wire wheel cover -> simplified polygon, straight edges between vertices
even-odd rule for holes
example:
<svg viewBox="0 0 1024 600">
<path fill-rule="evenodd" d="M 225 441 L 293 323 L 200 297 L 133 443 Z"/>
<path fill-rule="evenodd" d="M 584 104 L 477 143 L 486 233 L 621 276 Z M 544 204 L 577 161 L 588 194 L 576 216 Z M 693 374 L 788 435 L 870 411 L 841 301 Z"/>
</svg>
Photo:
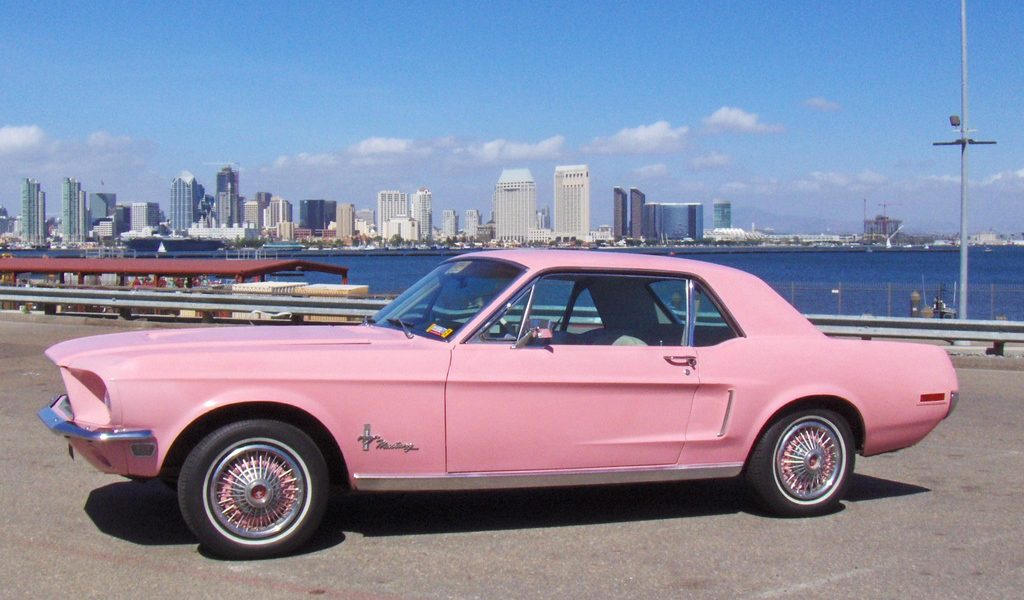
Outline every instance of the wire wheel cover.
<svg viewBox="0 0 1024 600">
<path fill-rule="evenodd" d="M 781 437 L 776 447 L 775 460 L 776 479 L 783 492 L 799 501 L 814 501 L 827 495 L 833 490 L 845 467 L 845 447 L 839 433 L 831 423 L 822 419 L 812 418 L 794 423 Z"/>
<path fill-rule="evenodd" d="M 232 534 L 252 540 L 268 538 L 288 528 L 297 518 L 305 507 L 308 491 L 304 466 L 287 447 L 248 441 L 229 450 L 210 470 L 207 479 L 208 490 L 207 495 L 208 510 L 222 527 Z"/>
</svg>

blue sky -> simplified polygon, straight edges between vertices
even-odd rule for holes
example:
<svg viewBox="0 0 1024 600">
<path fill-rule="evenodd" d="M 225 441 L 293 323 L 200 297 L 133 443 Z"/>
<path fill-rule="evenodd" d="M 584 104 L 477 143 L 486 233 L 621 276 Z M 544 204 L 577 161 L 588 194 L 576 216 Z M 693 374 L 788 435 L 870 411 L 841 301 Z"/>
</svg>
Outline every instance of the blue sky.
<svg viewBox="0 0 1024 600">
<path fill-rule="evenodd" d="M 501 168 L 530 168 L 537 181 L 539 205 L 550 204 L 555 165 L 589 164 L 592 189 L 592 226 L 610 223 L 612 186 L 640 187 L 652 202 L 705 202 L 708 219 L 713 198 L 731 199 L 738 226 L 773 225 L 780 229 L 855 230 L 866 206 L 872 215 L 886 209 L 913 231 L 954 231 L 959 218 L 959 161 L 957 147 L 932 147 L 931 142 L 956 139 L 947 116 L 960 113 L 959 1 L 951 0 L 884 2 L 654 2 L 650 3 L 452 2 L 329 3 L 298 8 L 270 2 L 88 3 L 45 5 L 0 0 L 0 204 L 19 213 L 21 177 L 36 178 L 48 195 L 48 213 L 58 214 L 61 177 L 77 177 L 87 191 L 115 191 L 120 201 L 168 201 L 170 179 L 185 168 L 211 188 L 220 161 L 240 163 L 242 194 L 268 191 L 292 201 L 321 197 L 371 207 L 378 189 L 432 190 L 435 210 L 476 208 L 486 214 Z M 1024 231 L 1024 4 L 1016 0 L 973 1 L 968 4 L 970 124 L 977 139 L 998 139 L 998 145 L 971 148 L 971 230 Z"/>
</svg>

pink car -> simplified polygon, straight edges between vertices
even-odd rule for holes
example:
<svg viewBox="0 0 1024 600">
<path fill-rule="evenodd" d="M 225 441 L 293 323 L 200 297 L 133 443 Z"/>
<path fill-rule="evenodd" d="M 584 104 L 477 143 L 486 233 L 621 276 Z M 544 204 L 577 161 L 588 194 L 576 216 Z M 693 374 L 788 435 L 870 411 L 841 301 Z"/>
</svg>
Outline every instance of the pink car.
<svg viewBox="0 0 1024 600">
<path fill-rule="evenodd" d="M 855 458 L 913 446 L 949 415 L 957 401 L 958 382 L 946 353 L 937 346 L 828 339 L 761 280 L 734 269 L 682 259 L 590 251 L 523 250 L 469 254 L 445 261 L 362 326 L 231 327 L 123 333 L 66 341 L 46 351 L 61 370 L 67 391 L 39 413 L 44 422 L 96 468 L 140 480 L 158 478 L 176 487 L 184 519 L 205 548 L 224 557 L 259 558 L 290 552 L 306 541 L 322 520 L 331 484 L 365 492 L 486 489 L 624 483 L 744 476 L 768 511 L 783 516 L 817 516 L 838 506 L 853 472 Z"/>
</svg>

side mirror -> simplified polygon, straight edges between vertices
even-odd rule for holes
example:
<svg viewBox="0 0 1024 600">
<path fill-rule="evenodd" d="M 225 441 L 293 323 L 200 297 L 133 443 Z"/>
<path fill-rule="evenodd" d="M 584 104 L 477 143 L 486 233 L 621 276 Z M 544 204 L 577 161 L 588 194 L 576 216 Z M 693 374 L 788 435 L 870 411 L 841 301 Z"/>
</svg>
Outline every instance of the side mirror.
<svg viewBox="0 0 1024 600">
<path fill-rule="evenodd" d="M 545 346 L 549 345 L 553 337 L 549 322 L 540 320 L 530 320 L 527 324 L 528 326 L 514 345 L 514 348 L 521 348 L 532 345 L 538 345 Z"/>
</svg>

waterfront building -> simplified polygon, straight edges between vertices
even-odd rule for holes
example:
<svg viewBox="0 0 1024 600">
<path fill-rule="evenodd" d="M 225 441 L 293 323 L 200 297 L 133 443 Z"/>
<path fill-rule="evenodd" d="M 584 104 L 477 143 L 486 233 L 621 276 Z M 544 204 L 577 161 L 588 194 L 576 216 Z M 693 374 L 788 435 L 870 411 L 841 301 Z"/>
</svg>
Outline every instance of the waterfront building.
<svg viewBox="0 0 1024 600">
<path fill-rule="evenodd" d="M 552 222 L 549 207 L 545 206 L 537 210 L 535 219 L 533 225 L 534 228 L 543 229 L 552 229 Z"/>
<path fill-rule="evenodd" d="M 732 229 L 731 210 L 731 201 L 719 199 L 713 199 L 713 221 L 714 229 Z"/>
<path fill-rule="evenodd" d="M 485 244 L 493 241 L 496 237 L 496 228 L 493 221 L 488 223 L 479 225 L 477 229 L 477 234 L 475 238 L 476 242 Z"/>
<path fill-rule="evenodd" d="M 306 200 L 301 200 L 299 204 L 300 212 L 298 224 L 300 228 L 310 229 L 314 235 L 322 235 L 322 232 L 328 228 L 330 222 L 336 217 L 337 209 L 337 202 L 323 199 L 310 199 Z"/>
<path fill-rule="evenodd" d="M 418 222 L 420 233 L 420 240 L 429 242 L 432 236 L 433 231 L 432 210 L 432 196 L 430 191 L 425 188 L 421 188 L 413 194 L 410 200 L 410 216 Z"/>
<path fill-rule="evenodd" d="M 158 227 L 160 222 L 160 211 L 159 204 L 154 202 L 135 202 L 131 204 L 131 230 L 138 232 L 142 231 L 146 228 L 151 228 Z"/>
<path fill-rule="evenodd" d="M 188 236 L 192 238 L 203 239 L 208 239 L 228 241 L 253 240 L 259 238 L 259 230 L 253 227 L 246 225 L 214 227 L 202 227 L 197 225 L 189 228 L 187 231 Z"/>
<path fill-rule="evenodd" d="M 865 243 L 884 243 L 895 236 L 897 232 L 902 226 L 902 220 L 898 219 L 894 219 L 884 215 L 877 215 L 873 220 L 865 220 L 864 225 L 864 239 Z"/>
<path fill-rule="evenodd" d="M 336 237 L 341 238 L 352 237 L 355 233 L 355 227 L 356 215 L 354 205 L 350 203 L 337 203 L 335 218 L 335 223 Z"/>
<path fill-rule="evenodd" d="M 469 240 L 473 240 L 477 237 L 481 219 L 479 211 L 476 209 L 469 209 L 466 211 L 464 228 L 465 230 L 465 237 Z"/>
<path fill-rule="evenodd" d="M 626 191 L 621 187 L 615 187 L 613 190 L 613 221 L 612 232 L 615 238 L 629 237 L 629 226 L 628 197 Z"/>
<path fill-rule="evenodd" d="M 673 240 L 695 240 L 703 238 L 703 205 L 699 203 L 648 203 L 644 205 L 642 233 L 644 237 L 650 239 Z"/>
<path fill-rule="evenodd" d="M 457 212 L 454 210 L 444 210 L 442 213 L 442 237 L 446 239 L 457 237 L 459 229 L 458 216 Z"/>
<path fill-rule="evenodd" d="M 565 239 L 585 239 L 590 231 L 590 188 L 589 171 L 587 165 L 573 165 L 571 166 L 556 166 L 554 174 L 554 224 L 553 228 L 555 236 Z"/>
<path fill-rule="evenodd" d="M 391 242 L 396 236 L 403 241 L 416 241 L 420 239 L 419 223 L 410 216 L 398 216 L 390 219 L 384 223 L 384 227 L 381 234 L 385 242 Z"/>
<path fill-rule="evenodd" d="M 218 225 L 230 225 L 238 223 L 241 218 L 239 202 L 239 173 L 229 165 L 221 169 L 216 175 L 216 215 Z"/>
<path fill-rule="evenodd" d="M 545 245 L 550 243 L 554 238 L 554 234 L 551 229 L 543 228 L 531 228 L 528 233 L 527 242 L 532 245 Z"/>
<path fill-rule="evenodd" d="M 78 244 L 86 241 L 88 234 L 88 226 L 86 194 L 81 188 L 80 182 L 73 178 L 64 177 L 62 181 L 62 211 L 61 232 L 64 243 Z"/>
<path fill-rule="evenodd" d="M 537 207 L 536 198 L 536 185 L 532 175 L 528 169 L 504 169 L 496 185 L 492 199 L 496 239 L 502 242 L 511 242 L 526 243 L 530 229 L 535 228 Z"/>
<path fill-rule="evenodd" d="M 4 206 L 0 206 L 0 235 L 7 235 L 13 233 L 13 228 L 16 223 L 15 220 L 10 217 L 7 210 Z"/>
<path fill-rule="evenodd" d="M 40 185 L 37 181 L 26 178 L 22 180 L 21 238 L 28 245 L 43 245 L 46 241 L 46 216 L 45 193 L 41 190 Z"/>
<path fill-rule="evenodd" d="M 174 232 L 183 232 L 196 222 L 200 205 L 205 196 L 205 189 L 188 170 L 183 170 L 172 180 L 170 188 L 169 221 L 170 229 Z"/>
<path fill-rule="evenodd" d="M 645 194 L 637 188 L 631 186 L 630 190 L 629 207 L 630 219 L 629 236 L 634 239 L 640 239 L 643 235 L 643 219 L 644 212 L 643 208 L 645 204 L 646 198 Z"/>
<path fill-rule="evenodd" d="M 376 220 L 378 231 L 383 231 L 383 225 L 393 218 L 409 216 L 409 205 L 408 194 L 393 190 L 383 190 L 378 192 L 377 201 Z"/>
<path fill-rule="evenodd" d="M 89 193 L 89 213 L 91 222 L 90 225 L 94 225 L 100 220 L 113 215 L 116 204 L 116 193 L 104 193 Z"/>
<path fill-rule="evenodd" d="M 277 234 L 279 239 L 283 241 L 294 241 L 296 238 L 296 226 L 294 222 L 290 221 L 282 221 L 277 224 Z"/>
</svg>

